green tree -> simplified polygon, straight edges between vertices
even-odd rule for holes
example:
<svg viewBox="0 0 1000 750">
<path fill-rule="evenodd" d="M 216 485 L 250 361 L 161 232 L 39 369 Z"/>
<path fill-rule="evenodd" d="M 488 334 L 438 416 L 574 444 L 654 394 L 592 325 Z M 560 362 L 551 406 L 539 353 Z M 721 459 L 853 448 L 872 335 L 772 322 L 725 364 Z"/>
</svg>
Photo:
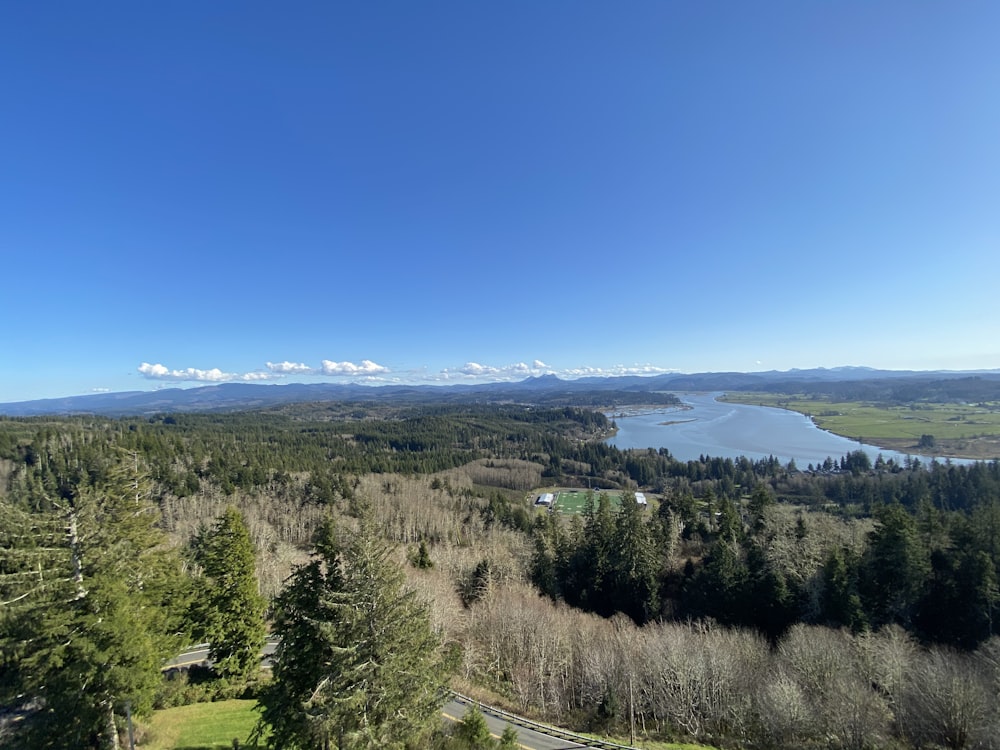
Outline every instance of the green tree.
<svg viewBox="0 0 1000 750">
<path fill-rule="evenodd" d="M 901 505 L 896 504 L 883 507 L 878 515 L 878 524 L 869 536 L 869 545 L 862 562 L 860 579 L 862 600 L 874 626 L 895 622 L 905 627 L 910 627 L 916 607 L 929 573 L 929 560 L 917 533 L 915 521 Z"/>
<path fill-rule="evenodd" d="M 615 609 L 626 614 L 639 624 L 643 624 L 656 616 L 659 612 L 658 581 L 658 564 L 653 535 L 641 509 L 632 493 L 624 493 L 621 508 L 615 521 L 614 540 L 612 547 L 612 562 L 613 604 Z"/>
<path fill-rule="evenodd" d="M 209 654 L 216 672 L 224 679 L 246 681 L 259 670 L 261 650 L 266 636 L 265 612 L 267 604 L 258 591 L 255 549 L 242 515 L 236 508 L 230 506 L 211 529 L 199 537 L 195 546 L 195 557 L 205 574 L 201 595 L 193 607 L 202 628 L 199 633 L 210 645 Z"/>
<path fill-rule="evenodd" d="M 277 748 L 293 748 L 330 747 L 329 738 L 322 742 L 316 726 L 322 719 L 322 712 L 313 702 L 313 696 L 326 678 L 326 672 L 332 668 L 339 645 L 327 626 L 336 619 L 337 615 L 330 601 L 330 594 L 343 591 L 345 585 L 341 569 L 340 548 L 332 522 L 327 522 L 316 531 L 312 561 L 296 569 L 275 603 L 274 631 L 281 639 L 273 655 L 273 678 L 263 690 L 259 702 L 262 717 L 256 730 L 259 735 L 269 726 L 270 735 L 266 746 Z"/>
<path fill-rule="evenodd" d="M 5 661 L 12 666 L 20 694 L 38 705 L 19 726 L 14 743 L 33 748 L 117 748 L 119 726 L 127 708 L 137 715 L 148 713 L 161 679 L 161 663 L 181 645 L 174 634 L 180 621 L 172 605 L 182 590 L 179 562 L 175 554 L 166 549 L 135 460 L 101 475 L 93 484 L 81 477 L 78 483 L 63 483 L 59 496 L 23 515 L 26 524 L 19 548 L 40 553 L 48 568 L 34 576 L 21 576 L 23 591 L 17 594 L 7 586 L 2 628 Z"/>
<path fill-rule="evenodd" d="M 511 725 L 507 725 L 504 730 L 500 738 L 498 746 L 499 750 L 517 750 L 520 746 L 518 740 L 518 735 L 516 730 Z"/>
<path fill-rule="evenodd" d="M 748 502 L 747 509 L 750 517 L 752 530 L 756 535 L 764 530 L 766 522 L 765 516 L 767 509 L 774 505 L 775 501 L 773 495 L 765 484 L 759 483 L 755 488 Z"/>
<path fill-rule="evenodd" d="M 373 519 L 367 511 L 361 517 L 359 530 L 340 543 L 331 523 L 322 528 L 316 538 L 314 560 L 296 571 L 277 601 L 276 634 L 282 639 L 275 656 L 273 678 L 260 697 L 261 721 L 272 729 L 266 743 L 273 748 L 329 748 L 348 749 L 422 747 L 438 720 L 446 675 L 438 640 L 430 628 L 428 607 L 404 584 L 402 571 L 391 559 L 392 549 L 377 536 Z"/>
<path fill-rule="evenodd" d="M 821 616 L 824 621 L 833 625 L 841 625 L 849 627 L 854 633 L 866 629 L 867 624 L 860 596 L 858 592 L 858 560 L 849 548 L 833 548 L 828 555 L 822 570 L 823 589 L 820 599 Z"/>
<path fill-rule="evenodd" d="M 743 622 L 746 611 L 748 572 L 741 555 L 742 549 L 733 542 L 721 540 L 715 543 L 703 566 L 684 583 L 683 597 L 684 605 L 689 614 L 698 617 L 711 617 L 724 624 L 734 624 Z"/>
<path fill-rule="evenodd" d="M 434 563 L 430 556 L 428 548 L 425 540 L 421 540 L 417 550 L 410 555 L 410 564 L 419 569 L 429 569 L 434 567 Z"/>
<path fill-rule="evenodd" d="M 463 748 L 470 750 L 492 750 L 496 747 L 483 714 L 476 705 L 472 705 L 466 711 L 462 719 L 455 727 L 454 735 L 461 743 Z"/>
<path fill-rule="evenodd" d="M 740 542 L 743 537 L 743 527 L 742 520 L 734 502 L 727 496 L 721 496 L 716 503 L 718 508 L 717 515 L 717 531 L 720 539 L 731 542 Z"/>
<path fill-rule="evenodd" d="M 579 587 L 577 594 L 580 606 L 607 617 L 614 613 L 613 590 L 613 559 L 615 540 L 615 522 L 608 494 L 601 492 L 598 496 L 595 510 L 592 501 L 592 494 L 588 493 L 584 511 L 583 539 L 574 560 L 574 575 Z M 563 593 L 568 597 L 571 593 L 567 588 Z"/>
</svg>

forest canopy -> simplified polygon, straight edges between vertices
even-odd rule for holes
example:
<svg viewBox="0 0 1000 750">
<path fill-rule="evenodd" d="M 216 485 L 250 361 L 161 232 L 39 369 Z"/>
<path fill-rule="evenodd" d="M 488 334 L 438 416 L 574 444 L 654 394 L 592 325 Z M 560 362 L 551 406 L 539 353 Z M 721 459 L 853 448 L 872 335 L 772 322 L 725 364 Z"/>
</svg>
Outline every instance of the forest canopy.
<svg viewBox="0 0 1000 750">
<path fill-rule="evenodd" d="M 324 557 L 316 536 L 330 520 L 359 537 L 408 604 L 430 619 L 420 657 L 513 708 L 581 728 L 620 729 L 637 718 L 655 736 L 764 747 L 802 745 L 834 733 L 845 748 L 850 730 L 830 702 L 864 684 L 869 736 L 919 746 L 947 732 L 926 722 L 923 688 L 872 673 L 866 650 L 901 649 L 932 685 L 954 673 L 988 696 L 1000 600 L 1000 463 L 896 462 L 856 451 L 803 469 L 777 461 L 708 457 L 680 463 L 665 450 L 620 450 L 604 442 L 614 425 L 603 413 L 579 406 L 322 404 L 223 414 L 164 414 L 140 418 L 32 418 L 0 420 L 0 688 L 4 704 L 22 711 L 21 739 L 38 748 L 71 731 L 82 747 L 101 747 L 121 727 L 126 706 L 138 717 L 183 695 L 223 695 L 255 681 L 252 659 L 269 616 L 272 629 L 301 602 L 335 611 L 285 581 L 307 582 L 354 559 L 350 540 Z M 196 634 L 211 640 L 219 663 L 212 688 L 162 682 L 158 664 Z M 682 693 L 699 682 L 661 650 L 675 640 L 691 653 L 730 659 L 711 699 Z M 577 487 L 587 498 L 582 514 L 565 516 L 532 507 L 534 492 L 540 487 Z M 322 735 L 388 738 L 381 725 L 349 726 L 320 708 L 306 723 Z M 809 682 L 811 665 L 829 654 L 851 666 L 841 681 Z M 797 695 L 801 718 L 773 713 L 782 695 Z M 658 665 L 663 684 L 640 682 L 642 661 Z M 421 722 L 427 744 L 460 742 Z M 304 700 L 296 687 L 263 705 Z M 60 708 L 87 692 L 94 700 L 67 713 Z M 738 676 L 765 668 L 767 678 L 744 684 Z M 125 605 L 139 597 L 147 601 L 138 620 Z M 337 573 L 330 596 L 361 596 L 343 588 Z M 334 707 L 342 697 L 335 691 L 313 705 Z M 739 712 L 716 701 L 735 701 L 749 695 Z M 63 715 L 76 717 L 73 728 L 51 722 Z M 331 633 L 350 624 L 331 614 Z M 638 490 L 652 501 L 646 508 L 633 501 Z M 966 738 L 993 726 L 980 720 Z M 667 709 L 683 698 L 690 713 Z M 60 681 L 45 678 L 59 664 Z"/>
</svg>

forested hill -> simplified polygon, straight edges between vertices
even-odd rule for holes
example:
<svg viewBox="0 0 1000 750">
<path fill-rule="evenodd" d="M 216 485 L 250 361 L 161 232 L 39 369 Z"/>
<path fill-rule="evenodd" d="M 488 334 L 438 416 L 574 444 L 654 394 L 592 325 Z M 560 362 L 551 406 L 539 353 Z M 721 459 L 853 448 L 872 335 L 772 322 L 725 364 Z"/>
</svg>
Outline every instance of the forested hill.
<svg viewBox="0 0 1000 750">
<path fill-rule="evenodd" d="M 666 449 L 621 450 L 604 442 L 612 423 L 599 409 L 511 404 L 420 404 L 331 401 L 225 413 L 167 413 L 117 418 L 87 415 L 0 418 L 0 705 L 16 708 L 18 721 L 0 719 L 0 745 L 25 748 L 111 747 L 100 739 L 123 725 L 121 695 L 136 696 L 129 709 L 139 721 L 156 705 L 243 693 L 257 664 L 248 659 L 227 658 L 207 681 L 161 676 L 162 661 L 188 643 L 210 643 L 219 655 L 258 653 L 265 629 L 259 592 L 274 597 L 272 632 L 295 647 L 277 655 L 269 685 L 260 695 L 263 718 L 279 729 L 314 706 L 317 685 L 337 684 L 327 704 L 358 715 L 339 681 L 359 663 L 373 664 L 362 637 L 390 632 L 392 659 L 434 653 L 426 674 L 443 681 L 446 669 L 544 719 L 587 731 L 640 730 L 651 740 L 691 740 L 721 748 L 989 747 L 1000 731 L 995 705 L 1000 676 L 1000 461 L 959 464 L 871 459 L 861 450 L 804 470 L 771 458 L 675 460 Z M 385 627 L 355 627 L 352 603 L 395 588 L 403 577 L 413 586 L 388 603 L 426 600 L 429 610 L 386 609 Z M 578 488 L 580 513 L 539 508 L 532 499 L 547 487 Z M 390 666 L 369 682 L 380 695 L 417 695 L 396 687 L 412 670 Z M 242 560 L 247 608 L 229 598 L 232 559 Z M 413 744 L 433 750 L 485 747 L 442 739 Z M 968 743 L 945 741 L 958 720 Z M 441 725 L 435 704 L 425 713 L 428 727 Z"/>
<path fill-rule="evenodd" d="M 333 402 L 414 405 L 461 405 L 513 403 L 546 407 L 580 406 L 603 408 L 637 405 L 672 405 L 680 403 L 675 395 L 639 387 L 611 378 L 596 382 L 565 381 L 549 376 L 512 383 L 440 386 L 367 386 L 352 384 L 303 384 L 269 385 L 234 383 L 184 389 L 170 389 L 101 394 L 0 404 L 0 415 L 21 416 L 92 414 L 107 416 L 133 416 L 180 412 L 245 411 L 290 404 Z"/>
<path fill-rule="evenodd" d="M 95 414 L 109 416 L 129 416 L 176 412 L 229 411 L 260 409 L 283 404 L 332 401 L 410 404 L 451 404 L 516 403 L 549 407 L 578 406 L 605 408 L 634 405 L 675 404 L 678 400 L 669 392 L 731 390 L 793 393 L 893 403 L 934 402 L 971 402 L 1000 400 L 1000 371 L 968 372 L 934 372 L 890 371 L 853 367 L 843 368 L 737 373 L 668 374 L 656 376 L 632 376 L 563 380 L 553 375 L 531 378 L 519 382 L 437 386 L 422 385 L 294 384 L 273 385 L 230 383 L 200 387 L 106 393 L 0 404 L 0 415 L 25 416 L 60 414 Z"/>
</svg>

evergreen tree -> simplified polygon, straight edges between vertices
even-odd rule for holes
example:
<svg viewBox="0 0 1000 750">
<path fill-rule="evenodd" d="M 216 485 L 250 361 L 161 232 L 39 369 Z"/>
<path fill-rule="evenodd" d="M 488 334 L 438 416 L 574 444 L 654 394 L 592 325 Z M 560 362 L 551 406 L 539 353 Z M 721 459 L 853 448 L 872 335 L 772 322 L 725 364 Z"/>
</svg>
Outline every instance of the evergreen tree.
<svg viewBox="0 0 1000 750">
<path fill-rule="evenodd" d="M 314 561 L 298 569 L 277 601 L 276 634 L 282 639 L 275 656 L 273 678 L 260 697 L 262 721 L 272 728 L 266 744 L 274 748 L 336 748 L 340 749 L 421 747 L 438 719 L 445 676 L 437 637 L 431 631 L 427 606 L 403 585 L 403 573 L 391 559 L 392 549 L 377 537 L 373 520 L 366 511 L 362 516 L 359 529 L 341 545 L 331 524 L 324 527 L 317 536 Z"/>
<path fill-rule="evenodd" d="M 685 609 L 694 617 L 711 617 L 726 625 L 745 622 L 748 572 L 741 555 L 742 550 L 734 542 L 719 541 L 714 546 L 703 567 L 689 577 L 684 586 L 683 598 Z"/>
<path fill-rule="evenodd" d="M 764 529 L 766 520 L 765 515 L 767 509 L 775 504 L 774 497 L 765 484 L 759 483 L 755 488 L 749 500 L 747 508 L 750 518 L 752 531 L 758 535 Z"/>
<path fill-rule="evenodd" d="M 727 496 L 721 496 L 716 503 L 718 508 L 717 515 L 717 531 L 720 539 L 732 543 L 742 541 L 743 535 L 743 526 L 741 517 L 733 501 Z"/>
<path fill-rule="evenodd" d="M 336 613 L 329 600 L 330 593 L 343 591 L 345 585 L 341 570 L 340 549 L 332 522 L 327 522 L 317 530 L 314 540 L 313 560 L 295 570 L 288 583 L 275 602 L 274 632 L 280 639 L 272 659 L 273 665 L 272 679 L 263 690 L 259 702 L 262 717 L 257 728 L 257 735 L 270 727 L 270 736 L 266 746 L 276 748 L 328 748 L 332 745 L 327 737 L 323 743 L 315 725 L 322 720 L 322 712 L 313 702 L 314 695 L 332 668 L 339 644 L 328 631 L 328 624 L 336 619 Z"/>
<path fill-rule="evenodd" d="M 265 612 L 267 604 L 258 591 L 254 547 L 242 515 L 235 507 L 229 507 L 213 527 L 198 539 L 195 548 L 195 557 L 204 569 L 205 577 L 201 599 L 194 604 L 203 637 L 210 643 L 209 655 L 216 671 L 222 678 L 245 682 L 259 670 L 261 650 L 266 636 Z"/>
<path fill-rule="evenodd" d="M 906 627 L 910 626 L 918 602 L 929 573 L 929 560 L 917 534 L 915 521 L 901 505 L 895 504 L 881 508 L 876 529 L 869 536 L 869 545 L 862 563 L 860 584 L 863 603 L 875 627 L 894 622 Z"/>
<path fill-rule="evenodd" d="M 461 743 L 463 748 L 470 750 L 492 750 L 496 747 L 483 714 L 476 705 L 471 705 L 466 711 L 462 719 L 455 727 L 454 735 Z"/>
<path fill-rule="evenodd" d="M 410 562 L 415 568 L 426 570 L 434 567 L 434 563 L 430 556 L 426 541 L 422 539 L 419 544 L 417 551 L 410 556 Z"/>
<path fill-rule="evenodd" d="M 615 522 L 607 493 L 599 493 L 595 510 L 589 498 L 584 513 L 583 544 L 578 547 L 579 552 L 575 561 L 575 572 L 579 585 L 579 604 L 584 608 L 589 609 L 603 616 L 609 616 L 614 613 L 613 590 L 613 552 L 615 541 Z"/>
<path fill-rule="evenodd" d="M 612 558 L 613 570 L 613 606 L 615 610 L 625 613 L 638 624 L 643 624 L 658 615 L 659 607 L 656 549 L 651 531 L 640 507 L 631 492 L 623 495 L 621 508 L 615 522 L 615 533 Z"/>
<path fill-rule="evenodd" d="M 516 730 L 509 724 L 504 730 L 500 738 L 499 745 L 499 750 L 517 750 L 520 746 L 518 742 L 518 735 Z"/>
<path fill-rule="evenodd" d="M 747 549 L 746 560 L 748 590 L 743 600 L 743 611 L 739 618 L 741 622 L 755 627 L 763 633 L 774 643 L 787 631 L 799 616 L 799 599 L 800 593 L 784 572 L 769 559 L 759 544 L 749 544 Z"/>
<path fill-rule="evenodd" d="M 15 742 L 31 748 L 118 748 L 118 725 L 127 709 L 138 715 L 148 713 L 161 679 L 161 663 L 181 645 L 173 634 L 180 621 L 171 605 L 182 589 L 178 560 L 172 552 L 166 551 L 142 482 L 135 472 L 137 461 L 127 470 L 119 466 L 98 483 L 63 484 L 59 496 L 28 514 L 20 547 L 41 553 L 48 569 L 22 578 L 23 592 L 4 601 L 3 640 L 5 659 L 15 674 L 19 693 L 39 705 L 19 726 Z"/>
<path fill-rule="evenodd" d="M 866 629 L 867 623 L 858 588 L 858 559 L 848 548 L 834 548 L 828 555 L 822 571 L 823 586 L 820 601 L 821 617 L 824 622 L 837 626 L 843 625 L 856 632 Z"/>
</svg>

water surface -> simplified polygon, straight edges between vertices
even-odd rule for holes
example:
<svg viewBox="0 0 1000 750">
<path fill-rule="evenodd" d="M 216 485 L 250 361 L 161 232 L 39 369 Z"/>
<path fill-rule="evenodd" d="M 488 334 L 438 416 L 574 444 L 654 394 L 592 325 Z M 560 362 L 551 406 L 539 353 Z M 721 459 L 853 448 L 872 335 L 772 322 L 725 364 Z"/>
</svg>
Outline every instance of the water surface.
<svg viewBox="0 0 1000 750">
<path fill-rule="evenodd" d="M 685 407 L 661 409 L 632 416 L 612 415 L 618 427 L 618 433 L 606 442 L 619 448 L 667 448 L 676 459 L 683 461 L 696 460 L 701 456 L 737 458 L 741 456 L 757 460 L 773 456 L 783 463 L 794 460 L 799 469 L 822 463 L 827 457 L 838 459 L 852 451 L 862 449 L 874 460 L 879 454 L 902 463 L 907 458 L 905 454 L 858 442 L 820 429 L 806 415 L 779 408 L 719 402 L 720 393 L 677 393 Z M 922 461 L 929 462 L 931 458 L 918 456 Z"/>
</svg>

